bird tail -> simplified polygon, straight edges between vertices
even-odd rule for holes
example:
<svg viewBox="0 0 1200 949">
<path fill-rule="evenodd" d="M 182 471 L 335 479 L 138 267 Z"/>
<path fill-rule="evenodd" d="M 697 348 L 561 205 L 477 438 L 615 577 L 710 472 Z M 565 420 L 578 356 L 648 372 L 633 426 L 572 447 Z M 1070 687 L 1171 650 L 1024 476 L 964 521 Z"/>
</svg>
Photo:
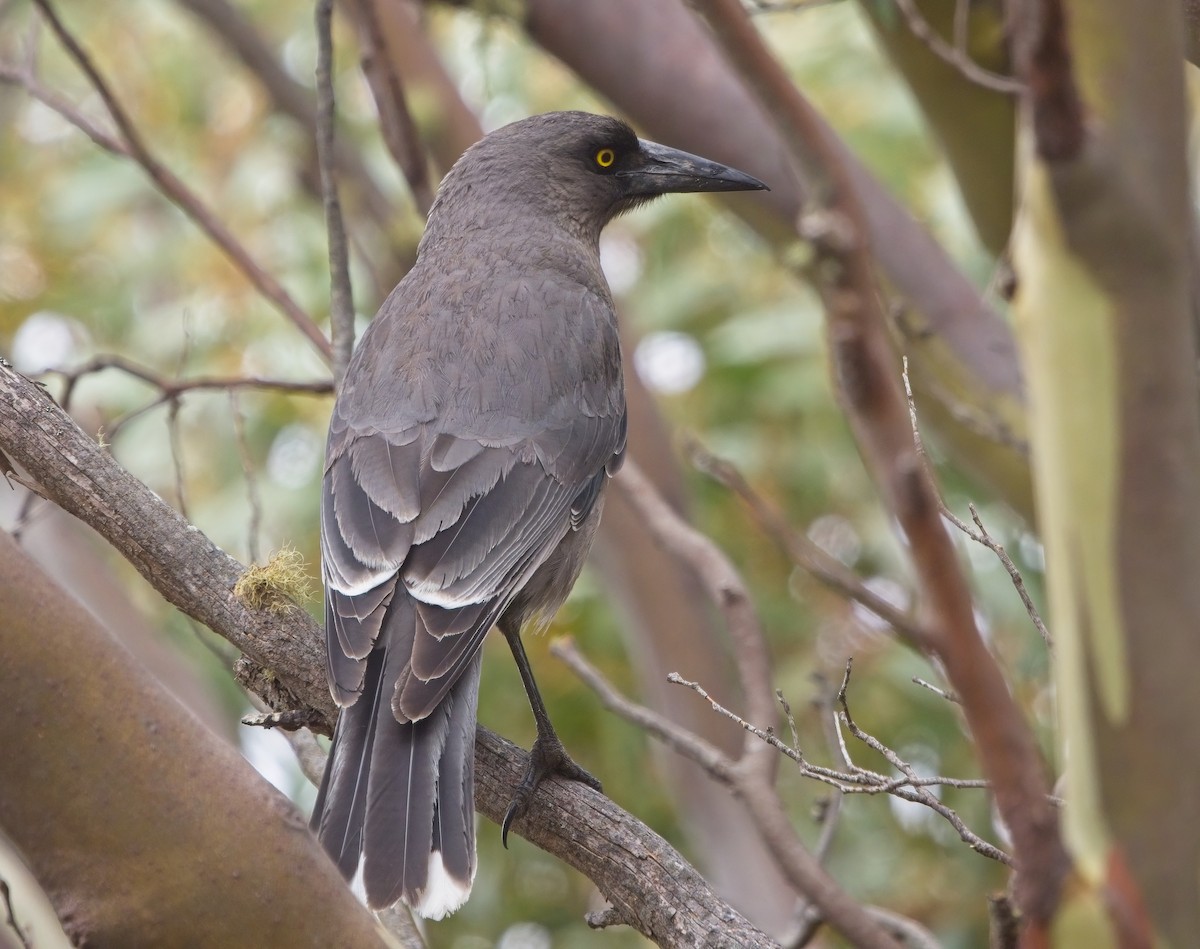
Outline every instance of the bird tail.
<svg viewBox="0 0 1200 949">
<path fill-rule="evenodd" d="M 356 702 L 341 711 L 312 819 L 312 827 L 346 879 L 365 892 L 368 907 L 380 910 L 402 900 L 423 918 L 440 919 L 461 907 L 469 895 L 476 870 L 473 780 L 475 722 L 482 656 L 478 655 L 428 717 L 415 722 L 399 722 L 393 714 L 391 698 L 398 677 L 387 661 L 388 649 L 380 647 L 368 657 L 362 692 Z"/>
</svg>

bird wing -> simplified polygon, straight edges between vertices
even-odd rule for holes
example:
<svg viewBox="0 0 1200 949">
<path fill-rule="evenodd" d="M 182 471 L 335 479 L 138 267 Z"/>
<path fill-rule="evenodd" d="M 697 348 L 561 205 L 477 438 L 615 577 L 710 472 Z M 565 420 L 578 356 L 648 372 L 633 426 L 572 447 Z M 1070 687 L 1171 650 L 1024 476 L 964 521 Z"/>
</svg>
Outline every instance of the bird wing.
<svg viewBox="0 0 1200 949">
<path fill-rule="evenodd" d="M 540 431 L 514 438 L 461 437 L 439 430 L 437 419 L 387 431 L 355 429 L 335 409 L 323 487 L 322 554 L 326 591 L 328 673 L 335 699 L 344 706 L 353 703 L 362 691 L 367 656 L 378 646 L 386 649 L 382 683 L 396 684 L 391 707 L 399 721 L 420 721 L 433 710 L 470 663 L 491 626 L 565 535 L 582 523 L 595 502 L 603 480 L 615 470 L 624 452 L 626 422 L 618 379 L 612 412 L 582 416 L 569 398 L 556 407 Z M 412 609 L 401 609 L 398 600 L 411 601 Z"/>
</svg>

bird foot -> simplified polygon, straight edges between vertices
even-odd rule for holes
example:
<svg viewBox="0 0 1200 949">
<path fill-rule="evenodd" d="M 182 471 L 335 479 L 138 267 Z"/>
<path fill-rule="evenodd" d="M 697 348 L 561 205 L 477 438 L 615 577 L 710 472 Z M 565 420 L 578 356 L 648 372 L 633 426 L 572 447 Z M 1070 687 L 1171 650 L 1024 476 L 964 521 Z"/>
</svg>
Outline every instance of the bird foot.
<svg viewBox="0 0 1200 949">
<path fill-rule="evenodd" d="M 502 844 L 506 848 L 509 828 L 514 821 L 524 816 L 534 792 L 544 779 L 553 775 L 585 784 L 598 792 L 603 792 L 600 781 L 572 760 L 555 734 L 545 739 L 540 734 L 531 749 L 529 762 L 522 780 L 515 791 L 502 823 Z"/>
</svg>

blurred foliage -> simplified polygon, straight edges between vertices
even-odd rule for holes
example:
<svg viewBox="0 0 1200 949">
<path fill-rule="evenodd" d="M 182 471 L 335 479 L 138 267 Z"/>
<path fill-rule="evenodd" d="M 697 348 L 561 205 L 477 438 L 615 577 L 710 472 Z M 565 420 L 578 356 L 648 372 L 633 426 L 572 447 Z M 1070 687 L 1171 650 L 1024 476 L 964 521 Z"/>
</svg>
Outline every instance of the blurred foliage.
<svg viewBox="0 0 1200 949">
<path fill-rule="evenodd" d="M 0 88 L 0 351 L 26 371 L 71 367 L 96 354 L 120 353 L 173 378 L 210 374 L 317 380 L 327 372 L 312 350 L 130 162 L 104 153 L 78 131 L 13 87 Z M 615 222 L 604 242 L 622 312 L 644 334 L 675 333 L 699 378 L 661 393 L 661 408 L 677 430 L 693 432 L 783 507 L 789 518 L 901 601 L 909 589 L 905 562 L 830 393 L 820 310 L 813 294 L 791 281 L 756 237 L 705 199 L 675 196 Z M 276 115 L 252 77 L 188 13 L 170 3 L 130 0 L 117 17 L 103 4 L 75 4 L 63 11 L 160 157 L 194 188 L 310 313 L 324 320 L 328 284 L 321 208 L 302 181 L 311 146 L 293 123 Z M 729 552 L 751 583 L 770 633 L 777 684 L 796 709 L 802 747 L 819 763 L 831 760 L 810 704 L 816 675 L 837 681 L 847 654 L 858 660 L 849 698 L 858 723 L 928 771 L 966 778 L 979 770 L 955 708 L 909 681 L 916 674 L 937 682 L 937 673 L 849 605 L 794 570 L 724 490 L 690 473 L 696 519 Z M 112 439 L 114 455 L 160 494 L 185 508 L 195 523 L 234 556 L 249 560 L 292 543 L 317 574 L 317 505 L 328 399 L 246 391 L 237 397 L 246 443 L 239 448 L 230 398 L 222 393 L 189 393 L 177 412 L 179 459 L 172 457 L 166 405 L 123 425 Z M 842 3 L 764 17 L 767 34 L 804 89 L 869 165 L 947 245 L 965 269 L 982 282 L 990 269 L 910 99 L 874 49 L 854 7 Z M 848 799 L 829 865 L 853 894 L 918 918 L 953 947 L 984 944 L 986 894 L 1003 887 L 1002 869 L 967 850 L 938 816 L 885 798 Z M 460 914 L 429 929 L 438 948 L 643 945 L 628 931 L 591 933 L 581 918 L 598 900 L 589 883 L 520 840 L 506 853 L 490 824 L 480 832 L 481 869 L 471 901 Z M 606 109 L 594 94 L 504 23 L 437 8 L 427 23 L 463 95 L 490 128 L 532 112 L 563 108 Z M 618 801 L 689 852 L 643 735 L 609 716 L 547 651 L 545 638 L 529 645 L 551 712 L 569 748 Z M 1045 651 L 993 555 L 963 542 L 977 582 L 980 617 L 1044 737 L 1052 716 Z M 401 178 L 386 156 L 346 29 L 340 29 L 338 94 L 344 133 L 363 150 L 382 187 L 404 214 L 389 237 L 410 255 L 421 230 Z M 593 660 L 626 690 L 635 688 L 620 636 L 595 577 L 586 574 L 551 633 L 570 631 Z M 0 56 L 18 62 L 32 38 L 42 79 L 106 126 L 99 102 L 23 4 L 2 8 Z M 244 706 L 213 644 L 118 565 L 144 611 L 191 656 L 229 707 L 231 733 Z M 294 78 L 311 87 L 314 57 L 309 4 L 242 3 Z M 82 379 L 70 404 L 86 429 L 106 430 L 156 397 L 148 385 L 111 370 Z M 527 745 L 534 733 L 505 644 L 492 641 L 480 704 L 482 722 Z M 1009 548 L 1037 597 L 1041 550 L 1004 511 L 979 498 L 988 528 Z M 357 234 L 356 303 L 366 318 L 391 286 L 372 281 L 388 265 L 375 233 Z M 793 777 L 784 765 L 780 782 L 807 839 L 819 834 L 812 814 L 828 790 Z M 977 832 L 1002 843 L 983 793 L 951 790 L 945 796 Z M 279 772 L 282 752 L 257 735 L 243 745 L 264 771 Z M 942 471 L 951 507 L 965 512 L 965 484 L 951 471 Z M 275 777 L 304 802 L 312 797 L 294 770 Z M 262 523 L 252 537 L 250 487 L 260 500 Z M 866 748 L 852 748 L 860 763 L 887 770 Z M 243 449 L 255 474 L 249 487 L 243 471 Z"/>
</svg>

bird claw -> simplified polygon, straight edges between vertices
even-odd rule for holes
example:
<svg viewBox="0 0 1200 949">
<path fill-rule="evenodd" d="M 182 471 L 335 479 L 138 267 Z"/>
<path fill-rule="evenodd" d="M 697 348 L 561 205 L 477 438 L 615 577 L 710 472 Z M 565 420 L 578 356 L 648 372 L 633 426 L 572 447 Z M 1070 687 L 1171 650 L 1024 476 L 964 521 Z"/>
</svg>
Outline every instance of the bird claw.
<svg viewBox="0 0 1200 949">
<path fill-rule="evenodd" d="M 543 739 L 540 735 L 532 747 L 528 764 L 523 779 L 516 789 L 501 825 L 503 846 L 507 849 L 507 838 L 510 827 L 514 821 L 524 816 L 534 792 L 544 779 L 553 775 L 585 784 L 598 792 L 603 792 L 601 782 L 571 759 L 561 742 L 555 737 Z"/>
</svg>

